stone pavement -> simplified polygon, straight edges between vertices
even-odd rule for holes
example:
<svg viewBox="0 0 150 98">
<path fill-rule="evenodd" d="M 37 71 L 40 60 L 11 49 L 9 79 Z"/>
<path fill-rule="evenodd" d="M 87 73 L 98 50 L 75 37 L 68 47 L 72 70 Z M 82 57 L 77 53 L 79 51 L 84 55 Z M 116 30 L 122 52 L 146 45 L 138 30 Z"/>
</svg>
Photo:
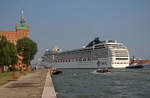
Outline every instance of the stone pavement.
<svg viewBox="0 0 150 98">
<path fill-rule="evenodd" d="M 29 74 L 18 79 L 19 80 L 11 81 L 5 85 L 1 86 L 0 89 L 0 98 L 41 98 L 42 96 L 43 91 L 45 83 L 45 81 L 47 74 L 48 70 L 46 69 L 41 69 L 43 70 L 38 70 L 38 71 L 32 74 Z"/>
</svg>

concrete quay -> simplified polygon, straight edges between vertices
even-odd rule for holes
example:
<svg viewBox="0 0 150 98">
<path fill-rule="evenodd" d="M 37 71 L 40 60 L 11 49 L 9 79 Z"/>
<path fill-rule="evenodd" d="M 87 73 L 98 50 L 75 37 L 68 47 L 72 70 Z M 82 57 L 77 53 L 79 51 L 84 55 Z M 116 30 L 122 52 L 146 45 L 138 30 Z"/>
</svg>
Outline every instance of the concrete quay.
<svg viewBox="0 0 150 98">
<path fill-rule="evenodd" d="M 51 77 L 50 76 L 50 72 L 46 69 L 41 69 L 43 70 L 38 70 L 38 71 L 32 74 L 29 74 L 20 78 L 17 80 L 11 81 L 8 83 L 0 87 L 0 98 L 56 98 L 56 94 L 54 88 Z"/>
<path fill-rule="evenodd" d="M 49 70 L 46 77 L 46 79 L 44 89 L 43 91 L 42 98 L 57 98 L 56 95 L 54 87 L 51 76 L 51 72 Z"/>
</svg>

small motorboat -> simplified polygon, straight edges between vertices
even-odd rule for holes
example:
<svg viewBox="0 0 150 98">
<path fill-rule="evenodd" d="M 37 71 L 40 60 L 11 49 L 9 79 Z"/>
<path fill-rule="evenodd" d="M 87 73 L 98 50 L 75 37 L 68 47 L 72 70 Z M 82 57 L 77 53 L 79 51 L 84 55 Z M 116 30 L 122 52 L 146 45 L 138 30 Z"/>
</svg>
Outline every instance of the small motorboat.
<svg viewBox="0 0 150 98">
<path fill-rule="evenodd" d="M 95 71 L 98 73 L 103 73 L 110 72 L 112 71 L 108 70 L 108 68 L 101 69 L 103 68 L 99 68 Z M 101 65 L 101 63 L 99 59 L 97 62 L 97 66 L 100 67 Z"/>
<path fill-rule="evenodd" d="M 54 69 L 53 71 L 52 69 L 52 75 L 57 75 L 62 74 L 62 71 Z"/>
<path fill-rule="evenodd" d="M 96 71 L 97 73 L 101 73 L 112 72 L 110 70 L 106 69 L 97 69 Z"/>
<path fill-rule="evenodd" d="M 132 69 L 136 69 L 143 68 L 145 66 L 141 63 L 137 63 L 134 58 L 134 55 L 131 62 L 132 63 L 128 64 L 130 65 L 125 68 Z"/>
<path fill-rule="evenodd" d="M 131 69 L 135 69 L 142 68 L 145 67 L 143 65 L 134 63 L 135 64 L 132 64 L 125 68 Z"/>
</svg>

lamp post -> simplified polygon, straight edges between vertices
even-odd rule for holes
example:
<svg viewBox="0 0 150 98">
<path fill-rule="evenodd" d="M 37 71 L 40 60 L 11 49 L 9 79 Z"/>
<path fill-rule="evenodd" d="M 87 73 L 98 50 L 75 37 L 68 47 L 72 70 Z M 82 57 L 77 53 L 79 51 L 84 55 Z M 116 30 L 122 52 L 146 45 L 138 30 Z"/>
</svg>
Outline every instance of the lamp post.
<svg viewBox="0 0 150 98">
<path fill-rule="evenodd" d="M 55 57 L 56 56 L 52 55 L 52 65 L 54 68 L 54 63 Z"/>
</svg>

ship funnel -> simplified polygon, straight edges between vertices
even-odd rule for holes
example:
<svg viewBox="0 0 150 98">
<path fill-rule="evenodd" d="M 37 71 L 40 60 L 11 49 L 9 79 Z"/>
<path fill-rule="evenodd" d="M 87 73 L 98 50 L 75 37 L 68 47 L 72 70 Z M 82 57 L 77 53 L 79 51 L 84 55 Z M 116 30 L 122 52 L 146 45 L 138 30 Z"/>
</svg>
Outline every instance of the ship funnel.
<svg viewBox="0 0 150 98">
<path fill-rule="evenodd" d="M 95 39 L 89 43 L 86 47 L 92 47 L 92 46 L 97 44 L 102 43 L 99 39 L 99 37 L 95 37 Z"/>
</svg>

